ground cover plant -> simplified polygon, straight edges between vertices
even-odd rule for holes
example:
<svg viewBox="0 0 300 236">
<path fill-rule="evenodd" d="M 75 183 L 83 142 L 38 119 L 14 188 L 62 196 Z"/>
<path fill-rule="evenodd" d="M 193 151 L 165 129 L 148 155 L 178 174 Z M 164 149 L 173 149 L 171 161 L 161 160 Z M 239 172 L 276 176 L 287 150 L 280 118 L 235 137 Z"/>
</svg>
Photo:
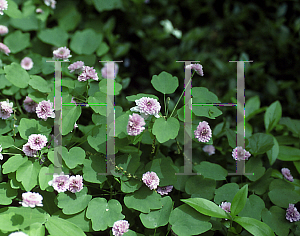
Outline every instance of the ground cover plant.
<svg viewBox="0 0 300 236">
<path fill-rule="evenodd" d="M 258 4 L 235 1 L 196 1 L 92 0 L 79 1 L 29 0 L 0 0 L 0 91 L 0 235 L 8 236 L 115 235 L 180 235 L 227 235 L 300 236 L 300 180 L 300 129 L 298 93 L 299 85 L 297 60 L 299 53 L 299 2 L 266 2 Z M 237 96 L 237 64 L 227 61 L 251 61 L 244 66 L 245 104 L 241 104 Z M 237 136 L 240 129 L 245 129 L 245 147 L 237 145 Z M 188 121 L 188 86 L 191 86 L 191 125 Z M 234 175 L 238 163 L 245 163 L 245 175 Z M 244 120 L 237 124 L 237 112 L 243 112 Z M 192 163 L 185 157 L 189 151 L 192 157 Z M 61 114 L 57 109 L 59 99 Z M 239 106 L 246 110 L 238 111 Z M 62 159 L 57 156 L 58 149 Z M 195 61 L 187 64 L 183 61 Z"/>
</svg>

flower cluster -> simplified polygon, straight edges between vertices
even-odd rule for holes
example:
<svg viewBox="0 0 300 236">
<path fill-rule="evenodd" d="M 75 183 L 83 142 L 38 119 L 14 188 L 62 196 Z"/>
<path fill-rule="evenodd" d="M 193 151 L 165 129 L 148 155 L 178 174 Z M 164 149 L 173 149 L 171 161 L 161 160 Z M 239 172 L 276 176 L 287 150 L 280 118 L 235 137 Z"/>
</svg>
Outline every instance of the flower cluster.
<svg viewBox="0 0 300 236">
<path fill-rule="evenodd" d="M 286 211 L 286 219 L 290 221 L 291 222 L 295 221 L 299 221 L 300 219 L 300 214 L 297 209 L 298 208 L 294 207 L 294 204 L 289 204 L 289 206 Z"/>
<path fill-rule="evenodd" d="M 202 121 L 204 122 L 199 122 L 199 125 L 198 125 L 196 130 L 194 131 L 195 137 L 200 142 L 209 142 L 209 141 L 212 136 L 212 132 L 210 127 L 206 121 Z"/>
<path fill-rule="evenodd" d="M 47 6 L 51 6 L 52 9 L 55 9 L 56 7 L 56 1 L 54 0 L 44 0 L 44 2 Z"/>
<path fill-rule="evenodd" d="M 23 151 L 27 156 L 32 157 L 36 154 L 38 150 L 40 150 L 44 147 L 46 146 L 47 142 L 47 138 L 45 135 L 39 134 L 33 134 L 29 136 L 28 141 L 24 146 L 23 144 Z"/>
<path fill-rule="evenodd" d="M 46 100 L 39 102 L 38 106 L 36 107 L 36 111 L 38 118 L 40 118 L 46 121 L 48 117 L 55 118 L 55 112 L 54 114 L 53 103 L 49 101 L 51 100 L 45 101 Z"/>
<path fill-rule="evenodd" d="M 143 97 L 135 101 L 136 105 L 136 106 L 130 109 L 131 111 L 138 112 L 146 117 L 148 117 L 148 115 L 153 115 L 157 118 L 159 118 L 161 116 L 158 114 L 161 108 L 160 103 L 155 99 L 148 97 Z"/>
<path fill-rule="evenodd" d="M 114 222 L 112 230 L 113 235 L 116 236 L 121 236 L 128 231 L 129 227 L 129 225 L 128 221 L 124 220 L 120 220 L 115 222 Z"/>
<path fill-rule="evenodd" d="M 48 184 L 54 188 L 57 192 L 64 192 L 68 190 L 73 193 L 80 192 L 83 188 L 83 180 L 82 176 L 78 175 L 69 177 L 69 175 L 64 175 L 62 172 L 60 175 L 54 174 L 53 176 L 53 180 L 49 181 Z"/>
<path fill-rule="evenodd" d="M 215 147 L 212 145 L 206 145 L 203 147 L 203 151 L 207 153 L 208 153 L 209 156 L 213 155 L 214 153 L 215 155 Z"/>
<path fill-rule="evenodd" d="M 85 81 L 89 79 L 92 79 L 98 81 L 98 79 L 99 79 L 95 69 L 92 67 L 87 66 L 83 66 L 83 70 L 81 74 L 79 75 L 78 80 L 79 81 Z"/>
<path fill-rule="evenodd" d="M 8 4 L 6 0 L 0 0 L 0 15 L 3 15 L 4 14 L 3 11 L 8 9 Z"/>
<path fill-rule="evenodd" d="M 144 173 L 142 179 L 142 180 L 145 184 L 146 186 L 150 188 L 150 190 L 157 189 L 157 188 L 159 184 L 159 180 L 160 182 L 159 178 L 155 172 L 151 172 L 147 171 L 149 172 Z"/>
<path fill-rule="evenodd" d="M 231 203 L 229 202 L 222 202 L 221 205 L 218 206 L 220 207 L 225 211 L 228 213 L 232 212 L 231 211 L 230 209 L 231 207 Z M 224 219 L 227 220 L 229 219 Z"/>
<path fill-rule="evenodd" d="M 7 27 L 8 26 L 0 25 L 0 35 L 2 36 L 8 33 L 9 31 Z"/>
<path fill-rule="evenodd" d="M 21 205 L 25 207 L 29 207 L 34 208 L 36 206 L 43 206 L 42 202 L 43 198 L 39 193 L 29 192 L 27 192 L 22 194 L 22 202 L 20 202 Z"/>
<path fill-rule="evenodd" d="M 68 68 L 70 71 L 70 73 L 73 73 L 74 72 L 78 74 L 82 71 L 83 71 L 84 64 L 85 63 L 81 61 L 77 61 L 75 62 L 68 67 Z"/>
<path fill-rule="evenodd" d="M 9 48 L 4 44 L 0 42 L 0 51 L 6 54 L 7 55 L 9 55 L 10 51 L 11 52 Z"/>
<path fill-rule="evenodd" d="M 63 59 L 65 60 L 73 56 L 71 55 L 70 54 L 70 50 L 66 47 L 62 47 L 58 48 L 59 49 L 53 51 L 54 60 L 55 59 Z"/>
<path fill-rule="evenodd" d="M 9 100 L 5 101 L 0 102 L 0 117 L 3 119 L 8 119 L 11 115 L 13 112 L 13 104 L 11 101 L 9 104 Z"/>
<path fill-rule="evenodd" d="M 27 57 L 23 58 L 20 64 L 22 65 L 20 66 L 26 70 L 31 70 L 33 66 L 34 63 L 33 62 L 31 58 L 30 57 Z"/>
<path fill-rule="evenodd" d="M 168 195 L 168 193 L 172 191 L 173 187 L 174 186 L 171 185 L 163 187 L 158 187 L 156 191 L 161 195 Z"/>
<path fill-rule="evenodd" d="M 139 115 L 134 113 L 135 114 L 129 115 L 129 119 L 127 127 L 127 133 L 131 136 L 136 136 L 140 134 L 144 129 L 145 131 L 145 127 L 143 127 L 145 124 L 144 118 Z"/>
<path fill-rule="evenodd" d="M 189 69 L 193 69 L 198 75 L 203 76 L 204 76 L 203 70 L 203 66 L 200 64 L 191 64 L 189 65 L 188 65 L 184 68 Z"/>
<path fill-rule="evenodd" d="M 111 78 L 115 79 L 118 73 L 119 68 L 117 64 L 115 62 L 114 65 L 114 69 L 112 70 L 108 68 L 108 63 L 105 63 L 104 67 L 101 70 L 102 77 L 108 79 L 113 79 Z"/>
<path fill-rule="evenodd" d="M 283 173 L 284 178 L 291 182 L 295 181 L 294 180 L 292 175 L 291 174 L 289 169 L 287 168 L 282 168 L 281 171 L 282 175 Z"/>
<path fill-rule="evenodd" d="M 30 97 L 26 96 L 25 100 L 23 102 L 24 107 L 26 111 L 31 113 L 36 112 L 36 108 L 38 105 L 37 103 L 33 101 Z"/>
<path fill-rule="evenodd" d="M 243 160 L 248 160 L 248 159 L 251 155 L 251 154 L 240 146 L 238 148 L 237 146 L 234 150 L 233 148 L 232 155 L 233 159 L 240 161 Z"/>
</svg>

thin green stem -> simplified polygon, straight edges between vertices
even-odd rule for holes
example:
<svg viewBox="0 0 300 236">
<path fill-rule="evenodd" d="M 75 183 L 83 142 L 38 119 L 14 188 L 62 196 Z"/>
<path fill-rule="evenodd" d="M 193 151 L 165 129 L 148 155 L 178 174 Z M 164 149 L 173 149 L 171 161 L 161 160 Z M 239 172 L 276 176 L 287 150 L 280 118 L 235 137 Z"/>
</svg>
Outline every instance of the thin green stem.
<svg viewBox="0 0 300 236">
<path fill-rule="evenodd" d="M 185 87 L 182 93 L 175 106 L 170 116 L 171 117 L 172 117 L 172 113 L 173 114 L 175 110 L 183 95 L 185 91 Z M 195 72 L 196 71 L 194 71 L 190 79 L 186 85 L 186 88 L 188 86 L 191 81 L 193 76 L 194 76 Z"/>
<path fill-rule="evenodd" d="M 156 234 L 156 229 L 158 228 L 155 228 L 154 235 L 155 236 Z"/>
<path fill-rule="evenodd" d="M 13 145 L 11 145 L 21 151 L 23 151 L 23 150 Z"/>
</svg>

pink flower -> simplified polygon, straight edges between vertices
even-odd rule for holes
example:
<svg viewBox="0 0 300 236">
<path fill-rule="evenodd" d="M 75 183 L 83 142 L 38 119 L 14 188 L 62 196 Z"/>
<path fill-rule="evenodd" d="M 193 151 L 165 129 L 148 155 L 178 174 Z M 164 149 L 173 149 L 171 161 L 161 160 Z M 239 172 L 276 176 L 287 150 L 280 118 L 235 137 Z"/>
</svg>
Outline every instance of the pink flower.
<svg viewBox="0 0 300 236">
<path fill-rule="evenodd" d="M 68 190 L 70 181 L 69 179 L 69 175 L 64 175 L 63 172 L 59 175 L 55 174 L 53 176 L 53 180 L 52 180 L 47 183 L 51 186 L 53 186 L 54 190 L 56 190 L 58 192 L 64 192 Z"/>
<path fill-rule="evenodd" d="M 248 159 L 251 155 L 251 154 L 240 146 L 238 148 L 237 146 L 234 150 L 233 148 L 232 155 L 233 159 L 240 161 L 241 160 L 248 160 Z"/>
<path fill-rule="evenodd" d="M 295 222 L 300 220 L 300 214 L 297 209 L 298 208 L 294 207 L 294 204 L 289 204 L 289 206 L 286 211 L 286 219 L 290 221 L 291 222 L 295 221 Z"/>
<path fill-rule="evenodd" d="M 8 4 L 6 0 L 0 0 L 0 15 L 1 15 L 5 14 L 3 12 L 3 10 L 7 10 L 8 8 Z"/>
<path fill-rule="evenodd" d="M 55 112 L 54 114 L 53 103 L 49 101 L 51 100 L 45 101 L 46 100 L 39 102 L 38 106 L 36 108 L 36 112 L 38 117 L 44 119 L 46 121 L 48 117 L 55 118 Z"/>
<path fill-rule="evenodd" d="M 121 236 L 126 232 L 127 232 L 129 228 L 129 225 L 128 221 L 124 220 L 121 220 L 114 222 L 112 230 L 113 235 L 116 236 Z"/>
<path fill-rule="evenodd" d="M 208 153 L 209 156 L 213 154 L 215 154 L 215 147 L 212 145 L 206 145 L 203 147 L 203 151 L 207 153 Z"/>
<path fill-rule="evenodd" d="M 36 13 L 43 13 L 44 12 L 41 8 L 37 8 L 36 11 Z"/>
<path fill-rule="evenodd" d="M 23 144 L 23 149 L 22 149 L 25 155 L 30 157 L 34 157 L 34 156 L 37 152 L 37 150 L 31 148 L 29 143 L 27 142 L 24 146 Z"/>
<path fill-rule="evenodd" d="M 159 184 L 159 178 L 155 172 L 149 172 L 149 171 L 144 174 L 143 175 L 142 180 L 145 184 L 147 186 L 152 190 L 157 188 Z"/>
<path fill-rule="evenodd" d="M 203 69 L 202 65 L 200 64 L 191 64 L 189 65 L 188 65 L 184 68 L 188 69 L 191 68 L 189 69 L 194 69 L 197 74 L 201 76 L 204 76 Z"/>
<path fill-rule="evenodd" d="M 291 182 L 295 181 L 294 180 L 292 175 L 291 174 L 289 169 L 287 168 L 282 168 L 281 171 L 282 175 L 283 173 L 284 178 Z"/>
<path fill-rule="evenodd" d="M 232 212 L 230 211 L 231 205 L 231 203 L 229 202 L 222 202 L 221 205 L 218 206 L 220 207 L 225 211 L 228 213 Z M 227 220 L 226 218 L 225 220 Z"/>
<path fill-rule="evenodd" d="M 61 47 L 57 49 L 58 50 L 53 51 L 54 58 L 57 59 L 67 59 L 73 56 L 70 55 L 70 50 L 66 47 Z"/>
<path fill-rule="evenodd" d="M 0 117 L 3 119 L 8 119 L 11 115 L 13 112 L 13 108 L 12 110 L 13 104 L 11 101 L 9 104 L 9 100 L 6 101 L 4 101 L 0 102 Z"/>
<path fill-rule="evenodd" d="M 99 79 L 95 69 L 93 67 L 85 66 L 83 68 L 83 72 L 81 74 L 78 78 L 79 81 L 86 81 L 88 79 L 92 79 L 98 81 L 98 79 Z"/>
<path fill-rule="evenodd" d="M 81 61 L 77 61 L 75 62 L 68 67 L 68 68 L 70 71 L 70 73 L 73 73 L 75 70 L 75 73 L 79 73 L 83 70 L 84 64 L 85 63 Z"/>
<path fill-rule="evenodd" d="M 32 113 L 36 111 L 36 107 L 39 105 L 30 98 L 31 97 L 26 96 L 25 100 L 23 102 L 24 107 L 26 111 Z"/>
<path fill-rule="evenodd" d="M 3 25 L 0 25 L 0 35 L 2 35 L 2 36 L 8 33 L 9 31 L 7 27 Z"/>
<path fill-rule="evenodd" d="M 83 180 L 82 176 L 78 175 L 74 176 L 71 176 L 69 179 L 69 185 L 68 190 L 72 192 L 73 193 L 80 192 L 83 188 Z"/>
<path fill-rule="evenodd" d="M 212 132 L 210 127 L 206 121 L 202 121 L 204 122 L 199 122 L 199 124 L 194 132 L 195 138 L 198 139 L 199 142 L 209 142 L 209 141 L 212 136 Z"/>
<path fill-rule="evenodd" d="M 0 51 L 1 51 L 7 55 L 9 55 L 10 51 L 11 52 L 9 48 L 4 44 L 0 42 Z"/>
<path fill-rule="evenodd" d="M 36 150 L 40 150 L 44 147 L 46 146 L 47 142 L 47 137 L 45 135 L 39 134 L 33 134 L 29 136 L 28 141 L 29 144 L 31 149 Z"/>
<path fill-rule="evenodd" d="M 22 200 L 24 201 L 20 202 L 21 205 L 25 207 L 29 207 L 34 208 L 36 206 L 43 206 L 42 202 L 43 198 L 39 193 L 29 192 L 27 192 L 22 194 Z"/>
<path fill-rule="evenodd" d="M 143 97 L 135 101 L 135 102 L 137 106 L 136 106 L 130 109 L 131 111 L 140 112 L 141 114 L 145 114 L 146 116 L 150 115 L 154 115 L 157 118 L 161 117 L 158 114 L 161 108 L 160 103 L 155 99 L 148 97 Z"/>
<path fill-rule="evenodd" d="M 127 127 L 127 133 L 131 136 L 136 136 L 140 134 L 144 129 L 145 131 L 145 127 L 143 127 L 145 124 L 144 118 L 139 115 L 134 113 L 133 115 L 129 115 L 129 119 Z"/>
<path fill-rule="evenodd" d="M 108 63 L 105 63 L 104 67 L 101 70 L 102 77 L 107 79 L 116 78 L 116 75 L 117 77 L 119 67 L 118 66 L 115 62 L 114 65 L 114 70 L 109 70 L 108 67 Z"/>
<path fill-rule="evenodd" d="M 52 7 L 50 8 L 55 9 L 56 5 L 56 1 L 54 0 L 44 0 L 44 3 L 48 6 L 52 5 L 50 6 Z"/>
<path fill-rule="evenodd" d="M 20 231 L 18 231 L 13 233 L 12 233 L 7 236 L 28 236 L 28 235 Z"/>
<path fill-rule="evenodd" d="M 159 187 L 158 186 L 157 191 L 160 195 L 168 195 L 168 193 L 172 191 L 173 187 L 174 186 L 170 185 L 168 186 L 163 187 Z"/>
<path fill-rule="evenodd" d="M 22 59 L 21 63 L 21 67 L 25 69 L 25 70 L 29 70 L 32 69 L 34 63 L 33 62 L 31 58 L 27 57 L 26 57 Z"/>
</svg>

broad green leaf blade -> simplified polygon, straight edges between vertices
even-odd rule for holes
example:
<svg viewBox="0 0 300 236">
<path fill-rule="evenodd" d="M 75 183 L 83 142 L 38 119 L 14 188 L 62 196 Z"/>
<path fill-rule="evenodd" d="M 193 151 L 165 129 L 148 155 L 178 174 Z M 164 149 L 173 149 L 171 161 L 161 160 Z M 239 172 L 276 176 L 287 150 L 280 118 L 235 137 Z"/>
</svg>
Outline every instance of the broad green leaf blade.
<svg viewBox="0 0 300 236">
<path fill-rule="evenodd" d="M 7 0 L 8 6 L 7 10 L 2 11 L 10 17 L 13 18 L 21 18 L 22 16 L 22 12 L 18 9 L 18 5 L 12 0 Z"/>
<path fill-rule="evenodd" d="M 213 217 L 221 218 L 230 219 L 230 215 L 223 210 L 222 208 L 215 204 L 215 203 L 203 198 L 192 198 L 188 199 L 182 199 L 180 200 L 189 205 L 199 212 L 205 215 L 207 215 Z"/>
<path fill-rule="evenodd" d="M 185 204 L 182 205 L 174 209 L 171 214 L 169 220 L 169 222 L 172 226 L 172 230 L 179 236 L 188 236 L 201 234 L 211 229 L 212 228 L 212 224 L 210 222 L 206 222 L 211 218 L 198 212 L 191 207 Z"/>
<path fill-rule="evenodd" d="M 31 75 L 30 78 L 31 78 L 29 82 L 29 85 L 33 88 L 43 93 L 50 93 L 51 91 L 51 89 L 48 84 L 46 80 L 45 81 L 42 77 L 35 75 Z"/>
<path fill-rule="evenodd" d="M 96 10 L 100 12 L 113 10 L 114 9 L 123 9 L 123 5 L 121 0 L 112 0 L 108 1 L 104 0 L 93 0 Z"/>
<path fill-rule="evenodd" d="M 3 174 L 12 173 L 10 172 L 15 172 L 20 166 L 26 162 L 27 162 L 28 158 L 25 156 L 26 157 L 21 156 L 23 155 L 17 154 L 11 157 L 4 163 L 2 167 L 3 169 Z"/>
<path fill-rule="evenodd" d="M 242 211 L 238 214 L 238 216 L 245 217 L 250 217 L 259 220 L 261 220 L 261 213 L 264 208 L 265 208 L 265 204 L 263 200 L 258 196 L 254 194 L 251 194 L 247 200 L 245 206 Z"/>
<path fill-rule="evenodd" d="M 195 197 L 204 198 L 208 200 L 212 199 L 213 197 L 216 186 L 216 181 L 212 179 L 209 179 L 205 178 L 201 175 L 195 175 L 197 176 L 193 176 L 188 179 L 185 184 L 185 192 L 189 194 L 194 198 Z M 197 186 L 197 188 L 194 187 Z"/>
<path fill-rule="evenodd" d="M 151 83 L 155 89 L 156 90 L 164 94 L 170 94 L 174 93 L 179 85 L 178 79 L 176 76 L 172 76 L 172 75 L 164 71 L 157 75 L 153 75 L 152 78 Z"/>
<path fill-rule="evenodd" d="M 235 217 L 234 220 L 236 222 L 239 224 L 249 232 L 254 235 L 265 236 L 275 236 L 274 232 L 272 230 L 268 225 L 262 222 L 252 218 L 246 217 Z"/>
<path fill-rule="evenodd" d="M 125 98 L 129 101 L 133 101 L 138 100 L 143 97 L 147 97 L 157 99 L 155 100 L 159 100 L 157 96 L 149 94 L 145 94 L 141 93 L 140 94 L 128 96 Z"/>
<path fill-rule="evenodd" d="M 275 137 L 273 135 L 273 139 L 274 145 L 268 152 L 267 150 L 267 155 L 271 166 L 272 165 L 275 163 L 275 162 L 278 156 L 279 152 L 279 145 Z"/>
<path fill-rule="evenodd" d="M 85 159 L 83 163 L 83 179 L 88 182 L 95 183 L 104 183 L 105 180 L 106 182 L 107 177 L 104 175 L 99 175 L 99 173 L 106 173 L 106 163 L 105 158 L 98 156 L 90 156 L 90 159 Z"/>
<path fill-rule="evenodd" d="M 81 107 L 79 106 L 64 106 L 62 110 L 62 135 L 66 135 L 72 131 L 73 131 L 76 120 L 77 121 L 81 114 Z"/>
<path fill-rule="evenodd" d="M 28 73 L 27 73 L 25 69 L 24 69 L 18 64 L 14 62 L 4 67 L 4 70 L 6 74 L 5 76 L 7 80 L 11 82 L 14 85 L 20 88 L 25 88 L 28 86 L 30 78 Z M 19 79 L 16 79 L 17 78 Z"/>
<path fill-rule="evenodd" d="M 194 166 L 195 170 L 206 178 L 210 179 L 219 180 L 225 180 L 228 173 L 223 167 L 217 164 L 212 163 L 204 161 L 203 161 L 198 165 Z"/>
<path fill-rule="evenodd" d="M 193 113 L 197 116 L 202 117 L 206 117 L 212 119 L 214 119 L 219 116 L 222 115 L 222 111 L 215 106 L 198 105 L 194 105 L 192 108 Z"/>
<path fill-rule="evenodd" d="M 152 131 L 155 136 L 160 143 L 163 143 L 171 139 L 175 139 L 177 137 L 180 126 L 179 122 L 176 118 L 172 117 L 169 117 L 166 121 L 163 117 L 159 117 L 161 118 L 156 119 L 154 123 Z"/>
<path fill-rule="evenodd" d="M 54 28 L 50 28 L 42 30 L 38 33 L 38 37 L 42 42 L 58 47 L 66 46 L 67 44 L 68 37 L 69 37 L 67 32 L 59 27 L 52 27 Z M 46 63 L 49 64 L 53 64 L 51 63 Z"/>
<path fill-rule="evenodd" d="M 279 122 L 279 124 L 282 124 L 286 126 L 291 132 L 297 136 L 299 136 L 300 134 L 300 120 L 292 119 L 288 117 L 282 117 Z"/>
<path fill-rule="evenodd" d="M 300 150 L 298 148 L 287 146 L 279 146 L 279 153 L 277 159 L 281 160 L 282 161 L 299 161 L 300 159 Z"/>
<path fill-rule="evenodd" d="M 17 169 L 16 175 L 16 179 L 20 182 L 22 182 L 22 184 L 25 190 L 28 191 L 29 191 L 37 185 L 37 178 L 41 167 L 38 162 L 35 162 L 33 163 L 29 160 L 26 162 Z"/>
<path fill-rule="evenodd" d="M 1 184 L 0 182 L 0 205 L 10 205 L 12 203 L 12 199 L 14 199 L 17 195 L 18 194 L 17 190 L 16 190 L 12 188 L 11 187 L 9 183 L 2 182 Z"/>
<path fill-rule="evenodd" d="M 59 218 L 56 216 L 51 216 L 48 220 L 45 225 L 48 231 L 51 235 L 52 236 L 73 235 L 71 236 L 86 236 L 86 234 L 76 225 L 66 220 Z"/>
<path fill-rule="evenodd" d="M 300 194 L 298 193 L 294 190 L 277 188 L 273 188 L 268 194 L 269 197 L 272 203 L 280 207 L 287 208 L 288 208 L 289 204 L 296 204 L 299 200 L 300 202 Z"/>
<path fill-rule="evenodd" d="M 276 126 L 280 119 L 282 115 L 282 110 L 281 105 L 279 101 L 275 101 L 277 102 L 272 103 L 267 109 L 264 116 L 264 121 L 265 127 L 267 132 L 269 132 Z"/>
<path fill-rule="evenodd" d="M 246 101 L 245 108 L 245 118 L 248 120 L 256 114 L 256 112 L 260 107 L 260 100 L 259 96 L 255 96 L 250 98 Z"/>
<path fill-rule="evenodd" d="M 249 148 L 250 153 L 255 154 L 263 154 L 270 150 L 273 146 L 274 144 L 273 140 L 273 136 L 268 134 L 261 133 L 257 133 L 253 135 L 248 139 L 249 143 L 247 147 L 248 148 Z"/>
<path fill-rule="evenodd" d="M 16 53 L 21 51 L 30 46 L 30 34 L 28 33 L 22 33 L 22 31 L 18 30 L 11 33 L 7 35 L 4 40 L 4 44 L 8 46 L 8 47 L 12 53 Z"/>
<path fill-rule="evenodd" d="M 85 159 L 85 152 L 82 148 L 78 147 L 74 147 L 72 148 L 68 151 L 66 147 L 62 147 L 62 157 L 66 164 L 68 168 L 73 169 L 78 165 L 83 163 Z"/>
<path fill-rule="evenodd" d="M 246 184 L 239 190 L 233 199 L 232 203 L 231 204 L 231 215 L 234 216 L 240 213 L 243 209 L 245 205 L 247 200 L 248 190 L 248 184 Z"/>
<path fill-rule="evenodd" d="M 50 175 L 54 173 L 54 168 L 53 164 L 51 164 L 47 167 L 43 166 L 40 171 L 39 174 L 39 186 L 41 190 L 45 190 L 49 186 L 48 182 L 53 179 L 53 175 Z"/>
<path fill-rule="evenodd" d="M 220 103 L 217 96 L 206 88 L 204 87 L 194 87 L 192 88 L 193 104 L 204 103 Z"/>
<path fill-rule="evenodd" d="M 13 146 L 14 142 L 13 138 L 9 136 L 2 136 L 1 134 L 0 138 L 0 142 L 1 146 L 3 149 Z"/>
</svg>

